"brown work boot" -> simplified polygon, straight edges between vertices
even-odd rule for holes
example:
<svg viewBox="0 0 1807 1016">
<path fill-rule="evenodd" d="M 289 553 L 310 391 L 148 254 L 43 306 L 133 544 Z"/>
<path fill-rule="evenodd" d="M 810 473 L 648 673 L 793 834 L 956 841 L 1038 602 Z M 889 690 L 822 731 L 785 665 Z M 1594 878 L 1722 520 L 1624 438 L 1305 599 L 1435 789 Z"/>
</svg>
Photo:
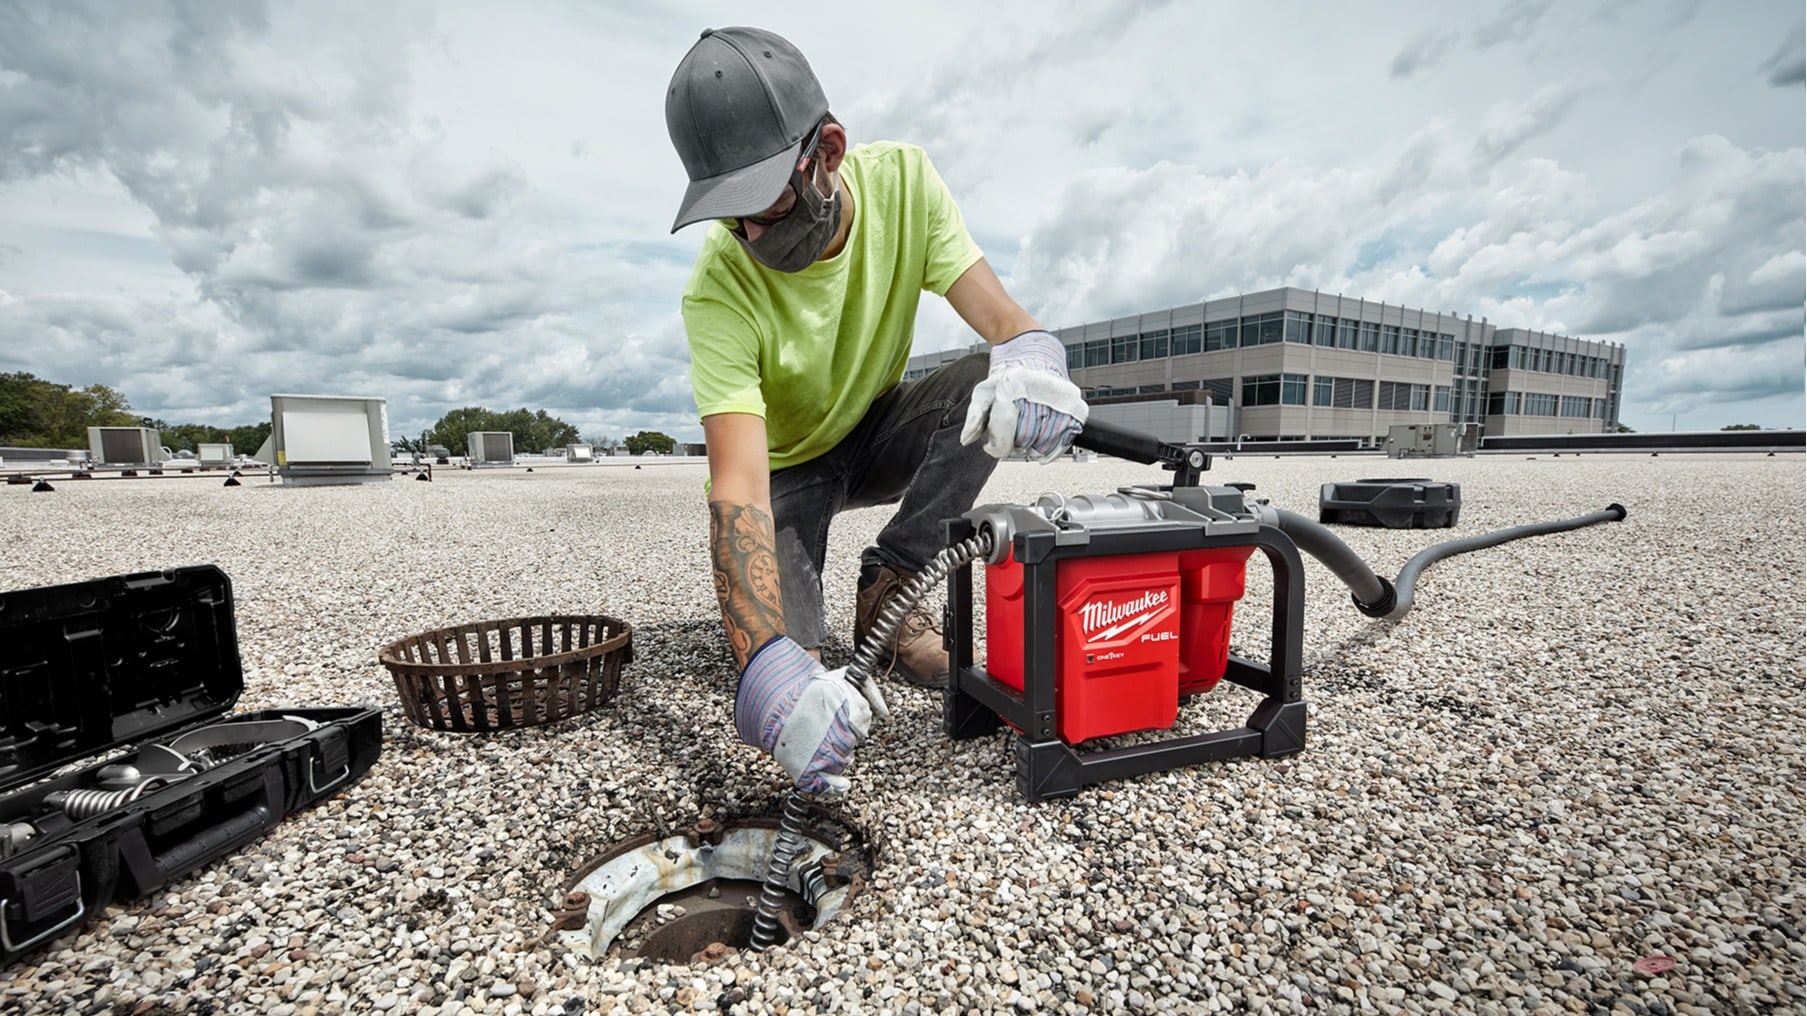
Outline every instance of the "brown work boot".
<svg viewBox="0 0 1807 1016">
<path fill-rule="evenodd" d="M 908 612 L 898 625 L 887 651 L 878 658 L 879 676 L 894 669 L 910 684 L 927 688 L 946 688 L 949 676 L 949 657 L 944 644 L 939 615 L 927 602 L 937 599 L 938 590 L 931 588 Z M 868 582 L 863 576 L 856 597 L 856 646 L 863 646 L 887 605 L 897 598 L 916 575 L 881 564 L 875 578 Z"/>
</svg>

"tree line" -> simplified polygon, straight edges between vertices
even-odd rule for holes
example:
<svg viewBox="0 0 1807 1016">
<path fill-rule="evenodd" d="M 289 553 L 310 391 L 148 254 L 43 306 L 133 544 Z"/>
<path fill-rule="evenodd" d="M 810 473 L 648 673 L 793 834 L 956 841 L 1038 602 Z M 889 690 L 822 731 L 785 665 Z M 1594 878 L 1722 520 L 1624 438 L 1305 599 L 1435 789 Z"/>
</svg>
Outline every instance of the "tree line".
<svg viewBox="0 0 1807 1016">
<path fill-rule="evenodd" d="M 599 433 L 580 438 L 577 427 L 542 410 L 530 411 L 524 408 L 498 413 L 481 407 L 465 407 L 448 412 L 436 424 L 413 439 L 403 438 L 392 443 L 399 452 L 427 455 L 440 448 L 453 455 L 464 454 L 468 447 L 468 435 L 478 432 L 507 432 L 512 435 L 515 451 L 522 453 L 535 453 L 581 443 L 603 453 L 623 446 L 633 455 L 649 450 L 669 454 L 675 446 L 675 440 L 661 433 L 642 431 L 620 440 Z"/>
<path fill-rule="evenodd" d="M 0 374 L 0 446 L 67 449 L 87 449 L 89 427 L 150 427 L 160 431 L 162 445 L 174 451 L 196 451 L 201 443 L 228 443 L 238 454 L 256 453 L 273 429 L 269 421 L 227 428 L 195 423 L 172 424 L 135 413 L 123 393 L 100 383 L 78 388 L 20 372 Z M 480 407 L 465 407 L 451 411 L 416 438 L 392 441 L 393 450 L 426 455 L 439 446 L 454 454 L 464 454 L 470 432 L 511 432 L 517 451 L 536 452 L 581 442 L 577 427 L 541 410 L 518 409 L 499 413 Z M 619 441 L 606 435 L 593 435 L 581 441 L 602 452 L 625 446 L 634 455 L 648 450 L 670 454 L 676 441 L 663 433 L 642 431 Z"/>
<path fill-rule="evenodd" d="M 0 446 L 80 450 L 88 447 L 89 427 L 153 427 L 160 432 L 163 445 L 175 450 L 193 450 L 201 443 L 230 443 L 235 450 L 254 452 L 271 433 L 270 422 L 227 428 L 198 424 L 171 424 L 136 413 L 123 393 L 101 383 L 78 387 L 41 379 L 29 372 L 0 373 Z"/>
</svg>

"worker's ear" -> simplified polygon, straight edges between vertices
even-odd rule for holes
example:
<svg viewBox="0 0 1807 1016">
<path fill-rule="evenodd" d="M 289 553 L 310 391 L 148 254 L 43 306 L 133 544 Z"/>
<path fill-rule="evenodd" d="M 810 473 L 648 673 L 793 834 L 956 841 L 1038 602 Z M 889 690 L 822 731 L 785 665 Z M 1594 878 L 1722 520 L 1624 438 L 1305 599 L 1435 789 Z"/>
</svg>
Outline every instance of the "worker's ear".
<svg viewBox="0 0 1807 1016">
<path fill-rule="evenodd" d="M 845 129 L 838 123 L 831 122 L 823 125 L 817 149 L 817 157 L 826 171 L 830 173 L 837 172 L 848 148 L 848 138 Z"/>
</svg>

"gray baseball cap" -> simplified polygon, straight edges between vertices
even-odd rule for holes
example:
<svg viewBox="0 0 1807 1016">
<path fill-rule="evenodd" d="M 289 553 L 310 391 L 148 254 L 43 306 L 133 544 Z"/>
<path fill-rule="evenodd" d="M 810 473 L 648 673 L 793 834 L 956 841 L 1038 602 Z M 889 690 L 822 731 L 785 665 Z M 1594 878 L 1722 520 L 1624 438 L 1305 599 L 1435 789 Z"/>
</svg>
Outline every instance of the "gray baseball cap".
<svg viewBox="0 0 1807 1016">
<path fill-rule="evenodd" d="M 671 232 L 701 220 L 754 215 L 772 205 L 784 191 L 807 136 L 828 111 L 828 101 L 803 55 L 785 39 L 768 31 L 744 26 L 705 30 L 680 63 L 667 90 L 666 109 L 668 132 L 690 178 Z"/>
</svg>

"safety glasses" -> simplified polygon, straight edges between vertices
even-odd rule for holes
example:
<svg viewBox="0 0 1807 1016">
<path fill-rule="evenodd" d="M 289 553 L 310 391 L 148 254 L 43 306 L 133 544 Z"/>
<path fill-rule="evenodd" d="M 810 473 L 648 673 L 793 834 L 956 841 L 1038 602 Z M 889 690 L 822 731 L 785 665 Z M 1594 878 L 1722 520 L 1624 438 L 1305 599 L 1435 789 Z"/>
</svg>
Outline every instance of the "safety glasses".
<svg viewBox="0 0 1807 1016">
<path fill-rule="evenodd" d="M 812 168 L 813 156 L 819 144 L 825 121 L 818 123 L 806 140 L 798 161 L 792 172 L 787 191 L 781 194 L 779 200 L 767 210 L 756 215 L 718 220 L 724 227 L 745 239 L 744 223 L 751 222 L 765 229 L 780 224 L 794 212 L 800 200 L 801 188 L 809 178 L 806 174 Z"/>
</svg>

